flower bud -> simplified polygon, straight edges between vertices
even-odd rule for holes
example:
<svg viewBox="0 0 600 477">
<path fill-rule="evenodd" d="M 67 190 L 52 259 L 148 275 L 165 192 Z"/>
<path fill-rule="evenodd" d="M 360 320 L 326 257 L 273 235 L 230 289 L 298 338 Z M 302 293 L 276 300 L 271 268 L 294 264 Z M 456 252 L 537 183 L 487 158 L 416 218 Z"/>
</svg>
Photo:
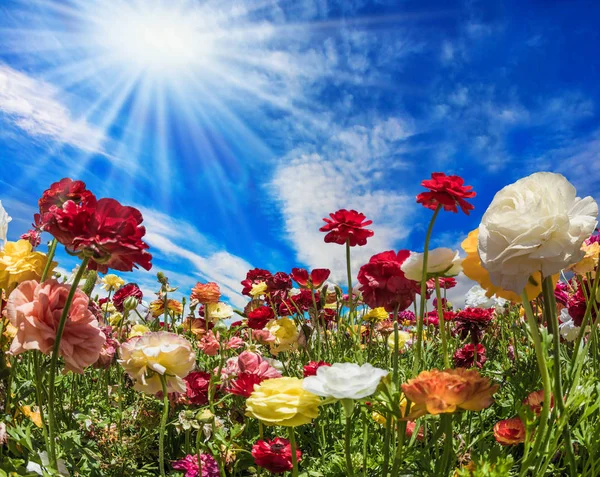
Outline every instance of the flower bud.
<svg viewBox="0 0 600 477">
<path fill-rule="evenodd" d="M 136 297 L 132 296 L 128 296 L 124 301 L 123 306 L 124 310 L 130 311 L 135 309 L 139 305 L 139 301 Z"/>
<path fill-rule="evenodd" d="M 199 411 L 196 415 L 196 419 L 200 422 L 210 422 L 214 419 L 214 415 L 209 409 L 205 409 L 201 411 Z"/>
<path fill-rule="evenodd" d="M 227 326 L 224 322 L 223 320 L 218 320 L 214 325 L 213 331 L 215 332 L 224 333 L 228 331 L 228 327 Z"/>
</svg>

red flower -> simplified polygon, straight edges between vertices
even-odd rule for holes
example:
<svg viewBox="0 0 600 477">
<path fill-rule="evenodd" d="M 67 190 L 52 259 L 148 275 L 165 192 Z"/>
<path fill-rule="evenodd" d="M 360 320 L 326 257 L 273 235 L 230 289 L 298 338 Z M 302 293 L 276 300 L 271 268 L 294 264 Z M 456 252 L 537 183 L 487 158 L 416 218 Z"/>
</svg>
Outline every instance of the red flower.
<svg viewBox="0 0 600 477">
<path fill-rule="evenodd" d="M 587 280 L 583 280 L 583 286 L 578 286 L 577 291 L 570 296 L 567 303 L 568 313 L 573 319 L 574 324 L 578 327 L 582 325 L 583 320 L 587 306 L 586 293 L 589 298 L 591 294 L 591 286 Z M 590 319 L 589 317 L 590 322 L 595 322 L 598 314 L 596 310 L 598 308 L 592 304 L 591 308 Z M 596 305 L 600 308 L 600 302 L 596 300 Z M 584 294 L 583 287 L 585 287 L 585 292 Z"/>
<path fill-rule="evenodd" d="M 526 427 L 519 416 L 497 422 L 493 428 L 495 440 L 503 445 L 515 445 L 524 442 L 526 437 Z"/>
<path fill-rule="evenodd" d="M 483 335 L 483 330 L 488 326 L 492 319 L 493 309 L 471 308 L 467 307 L 456 314 L 455 321 L 456 322 L 455 331 L 463 340 L 470 336 L 473 343 L 479 343 Z"/>
<path fill-rule="evenodd" d="M 211 375 L 208 373 L 200 371 L 196 371 L 188 374 L 184 379 L 186 383 L 186 394 L 190 402 L 193 404 L 202 406 L 208 403 L 208 391 Z"/>
<path fill-rule="evenodd" d="M 44 229 L 53 235 L 58 241 L 64 245 L 70 254 L 90 257 L 89 268 L 105 274 L 109 268 L 122 271 L 131 271 L 139 265 L 146 270 L 150 270 L 152 255 L 146 251 L 148 245 L 141 239 L 145 234 L 145 229 L 141 224 L 143 219 L 140 211 L 132 207 L 122 206 L 117 200 L 106 198 L 97 200 L 92 195 L 79 204 L 69 200 L 61 208 L 53 204 L 44 218 L 45 222 Z"/>
<path fill-rule="evenodd" d="M 425 326 L 430 324 L 436 327 L 440 326 L 439 325 L 439 316 L 437 310 L 433 310 L 429 312 L 424 316 L 424 322 Z M 444 320 L 447 322 L 452 321 L 455 317 L 455 313 L 447 310 L 442 313 L 444 313 Z"/>
<path fill-rule="evenodd" d="M 265 281 L 273 275 L 267 270 L 255 268 L 247 272 L 246 279 L 241 282 L 243 286 L 242 294 L 249 296 L 253 285 Z"/>
<path fill-rule="evenodd" d="M 220 474 L 218 465 L 215 459 L 209 454 L 200 454 L 201 467 L 198 462 L 198 454 L 188 455 L 184 458 L 174 462 L 172 465 L 173 469 L 184 471 L 184 477 L 218 477 Z"/>
<path fill-rule="evenodd" d="M 367 244 L 367 238 L 374 236 L 374 232 L 363 227 L 373 224 L 371 220 L 367 220 L 365 215 L 354 210 L 341 209 L 329 215 L 332 218 L 322 218 L 327 223 L 319 229 L 322 232 L 328 232 L 324 239 L 325 243 L 330 243 L 345 244 L 348 240 L 350 246 L 362 246 Z"/>
<path fill-rule="evenodd" d="M 458 213 L 457 204 L 465 214 L 469 215 L 469 211 L 474 209 L 474 206 L 465 200 L 476 196 L 475 192 L 471 190 L 473 186 L 464 186 L 464 180 L 459 176 L 453 175 L 447 176 L 443 173 L 432 173 L 431 179 L 422 181 L 421 185 L 431 191 L 429 192 L 422 192 L 417 197 L 417 202 L 430 209 L 435 210 L 440 204 L 447 211 Z"/>
<path fill-rule="evenodd" d="M 474 364 L 475 356 L 475 346 L 471 343 L 470 343 L 457 350 L 453 356 L 455 367 L 470 368 L 476 365 L 479 369 L 487 361 L 486 354 L 485 356 L 486 350 L 482 344 L 477 344 L 477 359 Z"/>
<path fill-rule="evenodd" d="M 274 319 L 275 315 L 273 309 L 268 306 L 262 306 L 248 313 L 248 318 L 247 323 L 248 327 L 257 330 L 262 330 L 270 320 Z"/>
<path fill-rule="evenodd" d="M 402 250 L 397 253 L 393 251 L 387 251 L 373 256 L 368 263 L 362 266 L 358 274 L 358 279 L 360 283 L 364 302 L 371 308 L 383 307 L 389 312 L 394 310 L 397 305 L 400 311 L 405 310 L 413 301 L 419 286 L 417 282 L 407 279 L 401 269 L 402 264 L 411 253 L 407 250 Z"/>
<path fill-rule="evenodd" d="M 132 297 L 137 298 L 138 302 L 142 300 L 143 294 L 141 290 L 136 283 L 128 283 L 117 290 L 113 296 L 112 302 L 115 307 L 119 312 L 124 312 L 124 302 L 128 297 Z"/>
<path fill-rule="evenodd" d="M 237 379 L 231 382 L 227 389 L 230 393 L 248 398 L 254 390 L 254 385 L 259 384 L 265 380 L 265 378 L 257 374 L 243 372 L 239 373 Z"/>
<path fill-rule="evenodd" d="M 50 211 L 52 206 L 56 206 L 62 208 L 67 201 L 71 201 L 77 204 L 88 200 L 93 197 L 93 193 L 86 189 L 86 184 L 81 181 L 74 181 L 69 178 L 64 178 L 57 182 L 53 183 L 50 188 L 43 192 L 42 196 L 38 202 L 39 210 L 42 215 Z"/>
<path fill-rule="evenodd" d="M 307 270 L 300 268 L 293 268 L 290 275 L 292 279 L 298 283 L 301 287 L 312 288 L 317 288 L 321 286 L 327 279 L 331 273 L 329 269 L 315 269 L 310 272 L 310 277 Z"/>
<path fill-rule="evenodd" d="M 310 361 L 308 364 L 303 367 L 304 377 L 313 376 L 315 376 L 317 372 L 317 369 L 322 366 L 331 366 L 331 364 L 324 361 L 320 361 L 318 362 L 314 361 Z"/>
<path fill-rule="evenodd" d="M 544 389 L 532 392 L 523 400 L 523 405 L 524 405 L 530 408 L 532 412 L 539 416 L 541 413 L 543 407 L 544 397 Z M 554 398 L 551 393 L 550 406 L 551 411 L 554 406 Z"/>
<path fill-rule="evenodd" d="M 267 294 L 270 300 L 275 303 L 279 303 L 287 298 L 288 292 L 292 287 L 292 282 L 288 274 L 282 272 L 278 272 L 271 276 L 266 279 L 267 288 Z"/>
<path fill-rule="evenodd" d="M 291 445 L 288 440 L 277 437 L 272 441 L 258 440 L 251 450 L 256 464 L 272 473 L 282 473 L 293 469 Z M 300 461 L 302 453 L 297 448 L 296 453 L 297 461 Z"/>
</svg>

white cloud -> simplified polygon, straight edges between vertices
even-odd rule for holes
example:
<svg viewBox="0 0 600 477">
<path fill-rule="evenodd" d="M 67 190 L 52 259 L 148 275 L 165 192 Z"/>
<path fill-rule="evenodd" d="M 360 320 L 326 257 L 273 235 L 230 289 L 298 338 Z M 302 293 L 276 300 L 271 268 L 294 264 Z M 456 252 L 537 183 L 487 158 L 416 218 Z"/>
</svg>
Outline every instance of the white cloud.
<svg viewBox="0 0 600 477">
<path fill-rule="evenodd" d="M 336 131 L 326 145 L 318 151 L 294 151 L 281 160 L 271 184 L 272 192 L 280 205 L 287 236 L 297 253 L 297 259 L 311 268 L 325 267 L 332 269 L 332 279 L 342 284 L 346 281 L 345 246 L 323 243 L 324 233 L 318 231 L 323 224 L 322 218 L 341 208 L 354 209 L 364 213 L 374 223 L 370 227 L 375 233 L 365 246 L 352 248 L 353 275 L 373 254 L 394 248 L 396 242 L 406 237 L 412 228 L 407 221 L 409 206 L 415 199 L 404 194 L 396 188 L 389 189 L 389 178 L 405 165 L 395 158 L 402 150 L 402 141 L 414 133 L 412 126 L 401 120 L 392 118 L 385 121 L 377 121 L 371 128 L 356 126 Z"/>
<path fill-rule="evenodd" d="M 48 138 L 90 152 L 102 152 L 101 145 L 104 140 L 104 133 L 91 125 L 83 119 L 77 120 L 66 105 L 61 102 L 59 91 L 54 86 L 4 65 L 0 64 L 0 110 L 18 127 L 32 136 Z"/>
</svg>

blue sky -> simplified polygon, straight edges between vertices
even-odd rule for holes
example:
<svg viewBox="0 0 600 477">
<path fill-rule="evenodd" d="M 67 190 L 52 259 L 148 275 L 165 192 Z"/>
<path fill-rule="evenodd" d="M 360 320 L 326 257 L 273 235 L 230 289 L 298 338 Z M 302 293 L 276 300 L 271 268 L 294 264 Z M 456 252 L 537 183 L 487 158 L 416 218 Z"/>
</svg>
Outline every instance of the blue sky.
<svg viewBox="0 0 600 477">
<path fill-rule="evenodd" d="M 408 248 L 421 252 L 424 232 L 431 213 L 414 203 L 422 180 L 435 171 L 460 174 L 478 192 L 472 216 L 443 214 L 435 227 L 434 245 L 455 247 L 478 222 L 497 189 L 539 169 L 561 172 L 578 187 L 579 194 L 599 197 L 596 185 L 600 179 L 600 63 L 598 59 L 600 4 L 592 1 L 414 1 L 310 0 L 268 1 L 3 0 L 0 4 L 0 200 L 13 218 L 8 237 L 14 240 L 29 227 L 38 196 L 52 182 L 66 176 L 83 180 L 98 197 L 112 197 L 143 210 L 155 266 L 150 273 L 136 272 L 130 276 L 150 291 L 154 273 L 162 269 L 185 293 L 198 279 L 219 281 L 229 302 L 242 307 L 239 282 L 250 267 L 289 271 L 295 265 L 333 268 L 332 279 L 344 281 L 344 247 L 323 243 L 320 219 L 338 208 L 356 208 L 372 219 L 375 235 L 366 247 L 353 249 L 355 267 L 382 250 Z M 75 263 L 65 258 L 62 267 L 67 269 Z M 462 281 L 457 296 L 469 287 Z"/>
</svg>

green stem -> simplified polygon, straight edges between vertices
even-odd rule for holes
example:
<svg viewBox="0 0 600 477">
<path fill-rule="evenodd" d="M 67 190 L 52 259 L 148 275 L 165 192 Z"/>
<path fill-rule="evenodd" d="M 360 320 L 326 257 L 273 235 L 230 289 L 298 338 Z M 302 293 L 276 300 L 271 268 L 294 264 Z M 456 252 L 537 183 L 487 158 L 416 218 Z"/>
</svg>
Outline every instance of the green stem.
<svg viewBox="0 0 600 477">
<path fill-rule="evenodd" d="M 522 477 L 526 474 L 531 463 L 535 459 L 545 437 L 550 408 L 551 392 L 551 387 L 549 374 L 546 362 L 546 358 L 538 327 L 538 323 L 534 315 L 529 301 L 525 292 L 523 292 L 522 297 L 523 305 L 535 351 L 537 362 L 541 377 L 544 396 L 544 401 L 536 434 L 535 442 L 527 460 L 522 465 L 520 475 Z"/>
<path fill-rule="evenodd" d="M 543 311 L 546 316 L 546 321 L 547 325 L 552 331 L 552 336 L 553 346 L 552 350 L 554 381 L 554 401 L 561 417 L 566 417 L 566 408 L 563 396 L 560 356 L 560 346 L 559 327 L 554 289 L 554 285 L 552 281 L 552 277 L 545 277 L 542 285 L 544 301 L 544 306 Z M 576 465 L 571 438 L 568 426 L 565 426 L 563 430 L 563 436 L 565 443 L 565 448 L 572 475 L 576 475 Z"/>
<path fill-rule="evenodd" d="M 417 340 L 415 348 L 415 352 L 412 371 L 413 375 L 417 375 L 420 369 L 422 361 L 423 326 L 425 310 L 425 306 L 427 299 L 426 295 L 427 287 L 427 265 L 430 240 L 434 223 L 441 209 L 441 205 L 438 205 L 434 212 L 428 227 L 425 239 L 423 258 L 423 271 L 421 280 L 420 301 L 420 307 L 419 314 L 417 318 Z"/>
<path fill-rule="evenodd" d="M 452 414 L 443 414 L 441 417 L 442 425 L 444 429 L 445 437 L 444 445 L 444 449 L 441 461 L 441 471 L 438 475 L 444 476 L 448 475 L 448 468 L 452 457 L 453 445 L 453 435 L 452 418 Z"/>
<path fill-rule="evenodd" d="M 55 401 L 55 381 L 60 350 L 60 344 L 72 302 L 79 283 L 87 267 L 89 257 L 83 259 L 69 291 L 62 313 L 57 330 L 53 347 L 49 373 L 48 396 L 49 437 L 50 447 L 48 454 L 50 464 L 55 471 L 57 469 L 56 436 Z"/>
<path fill-rule="evenodd" d="M 296 451 L 295 431 L 294 427 L 289 427 L 289 440 L 291 449 L 292 465 L 293 466 L 292 473 L 292 477 L 298 477 L 298 463 Z"/>
<path fill-rule="evenodd" d="M 165 477 L 164 460 L 164 438 L 169 409 L 169 405 L 167 387 L 166 376 L 163 374 L 159 376 L 161 382 L 163 398 L 163 410 L 160 423 L 159 446 L 159 465 L 160 473 L 161 477 Z"/>
<path fill-rule="evenodd" d="M 439 279 L 437 276 L 434 278 L 435 284 L 437 303 L 437 309 L 439 320 L 439 330 L 442 347 L 442 354 L 444 366 L 446 369 L 450 368 L 449 361 L 448 351 L 447 347 L 446 330 L 442 300 L 440 288 L 439 283 Z M 476 365 L 476 357 L 475 361 L 474 365 Z M 476 351 L 476 345 L 475 347 L 475 353 Z"/>
<path fill-rule="evenodd" d="M 351 437 L 352 425 L 351 418 L 353 413 L 354 407 L 354 401 L 351 399 L 343 399 L 342 402 L 345 412 L 345 450 L 347 473 L 346 475 L 349 477 L 354 477 L 354 471 L 352 462 L 351 445 Z"/>
<path fill-rule="evenodd" d="M 45 446 L 47 450 L 49 447 L 49 439 L 48 432 L 46 424 L 46 420 L 44 416 L 42 391 L 43 387 L 40 359 L 40 352 L 34 349 L 33 358 L 34 362 L 35 382 L 36 397 L 37 403 L 39 409 L 42 427 L 42 430 Z"/>
<path fill-rule="evenodd" d="M 350 325 L 354 324 L 353 316 L 354 306 L 353 294 L 352 283 L 351 263 L 350 252 L 350 246 L 349 239 L 347 239 L 346 244 L 346 261 L 347 269 L 348 291 L 348 298 L 349 314 L 348 314 Z"/>
<path fill-rule="evenodd" d="M 56 250 L 58 243 L 57 239 L 53 239 L 50 245 L 49 250 L 47 256 L 47 261 L 40 279 L 40 283 L 44 282 L 46 279 L 50 269 Z"/>
</svg>

